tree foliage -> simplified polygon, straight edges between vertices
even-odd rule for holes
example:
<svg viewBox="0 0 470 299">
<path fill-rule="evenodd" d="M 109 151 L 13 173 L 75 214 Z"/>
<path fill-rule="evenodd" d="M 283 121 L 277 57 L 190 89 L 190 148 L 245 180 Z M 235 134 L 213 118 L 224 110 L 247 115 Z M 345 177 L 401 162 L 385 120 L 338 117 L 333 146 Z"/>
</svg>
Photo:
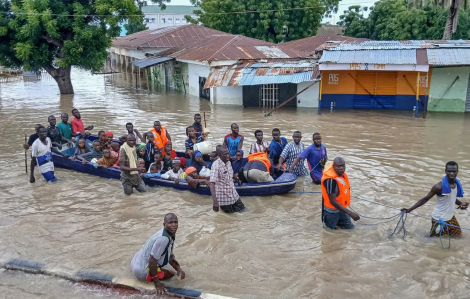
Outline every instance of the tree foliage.
<svg viewBox="0 0 470 299">
<path fill-rule="evenodd" d="M 436 40 L 441 39 L 445 26 L 448 15 L 448 9 L 438 6 L 434 7 L 430 5 L 423 7 L 415 7 L 411 6 L 404 0 L 381 0 L 373 6 L 369 8 L 356 5 L 352 6 L 341 15 L 338 24 L 346 27 L 344 35 L 349 36 L 367 38 L 375 40 L 411 40 L 432 39 Z M 470 11 L 462 9 L 459 13 L 458 26 L 457 30 L 452 37 L 454 39 L 470 39 Z M 363 16 L 370 9 L 370 13 L 368 17 Z"/>
<path fill-rule="evenodd" d="M 202 23 L 204 26 L 230 33 L 237 34 L 272 42 L 281 42 L 293 40 L 315 35 L 321 21 L 323 15 L 329 15 L 337 10 L 339 0 L 191 0 L 192 4 L 197 6 L 201 9 L 193 11 L 197 17 L 195 20 L 187 16 L 188 21 L 195 23 Z M 247 13 L 246 11 L 263 11 L 261 12 Z M 300 8 L 302 9 L 286 10 L 293 8 Z"/>
<path fill-rule="evenodd" d="M 0 47 L 0 56 L 5 66 L 20 65 L 27 70 L 37 70 L 44 69 L 57 81 L 61 93 L 73 93 L 73 89 L 70 79 L 70 70 L 72 66 L 92 71 L 99 71 L 103 66 L 107 57 L 107 49 L 111 44 L 112 39 L 120 34 L 120 24 L 126 16 L 139 14 L 133 0 L 0 0 L 0 7 L 9 12 L 1 15 L 0 24 L 0 37 L 2 45 L 7 43 L 10 47 Z"/>
</svg>

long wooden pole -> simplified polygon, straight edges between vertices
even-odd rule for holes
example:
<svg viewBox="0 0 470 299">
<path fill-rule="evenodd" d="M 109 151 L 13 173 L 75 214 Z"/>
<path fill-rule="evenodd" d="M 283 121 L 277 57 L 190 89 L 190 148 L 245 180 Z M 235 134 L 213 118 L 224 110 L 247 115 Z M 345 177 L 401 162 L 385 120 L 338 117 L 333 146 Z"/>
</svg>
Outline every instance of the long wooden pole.
<svg viewBox="0 0 470 299">
<path fill-rule="evenodd" d="M 28 173 L 27 158 L 27 149 L 25 149 L 25 170 L 26 174 Z M 25 145 L 27 142 L 27 136 L 25 133 Z"/>
<path fill-rule="evenodd" d="M 418 118 L 419 102 L 419 89 L 420 77 L 420 73 L 418 70 L 417 75 L 417 79 L 416 96 L 415 113 L 415 118 Z"/>
<path fill-rule="evenodd" d="M 206 121 L 206 117 L 205 112 L 203 112 L 204 122 L 204 127 L 207 128 Z"/>
</svg>

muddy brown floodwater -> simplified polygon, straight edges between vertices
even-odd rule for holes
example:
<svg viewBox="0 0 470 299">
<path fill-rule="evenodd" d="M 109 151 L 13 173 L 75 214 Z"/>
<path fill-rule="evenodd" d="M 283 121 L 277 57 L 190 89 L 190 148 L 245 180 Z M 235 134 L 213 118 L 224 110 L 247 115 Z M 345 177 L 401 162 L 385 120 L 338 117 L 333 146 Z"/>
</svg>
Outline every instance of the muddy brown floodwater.
<svg viewBox="0 0 470 299">
<path fill-rule="evenodd" d="M 0 171 L 0 262 L 14 257 L 46 263 L 50 267 L 73 270 L 92 269 L 131 278 L 129 261 L 148 237 L 161 228 L 163 214 L 174 211 L 179 217 L 180 225 L 177 235 L 175 253 L 187 274 L 185 281 L 172 281 L 173 286 L 197 289 L 211 293 L 242 298 L 468 298 L 470 289 L 470 232 L 464 231 L 462 237 L 453 239 L 451 249 L 442 249 L 438 239 L 426 237 L 431 227 L 428 220 L 410 216 L 407 221 L 408 238 L 388 238 L 396 222 L 372 226 L 356 223 L 356 230 L 348 232 L 328 232 L 321 227 L 321 194 L 297 194 L 243 198 L 248 212 L 237 215 L 212 212 L 211 198 L 164 188 L 150 188 L 148 193 L 124 197 L 120 182 L 62 169 L 56 169 L 57 184 L 46 184 L 37 173 L 37 183 L 30 184 L 24 170 L 24 134 L 31 134 L 35 123 L 47 124 L 47 116 L 80 108 L 85 124 L 93 124 L 96 128 L 123 134 L 125 122 L 131 121 L 142 131 L 148 129 L 157 118 L 167 125 L 177 149 L 184 149 L 185 127 L 192 124 L 192 115 L 205 110 L 213 144 L 220 143 L 234 121 L 246 139 L 244 149 L 248 150 L 255 129 L 262 129 L 268 137 L 271 129 L 277 126 L 289 140 L 294 130 L 301 130 L 306 143 L 310 144 L 312 132 L 321 131 L 330 159 L 340 155 L 345 158 L 353 195 L 397 207 L 408 207 L 425 194 L 444 174 L 445 161 L 454 160 L 460 164 L 459 177 L 467 191 L 470 187 L 470 114 L 429 114 L 426 120 L 412 118 L 412 112 L 380 111 L 325 111 L 320 117 L 314 109 L 284 109 L 265 119 L 260 110 L 228 106 L 211 106 L 208 101 L 173 92 L 160 94 L 132 88 L 116 75 L 114 79 L 73 70 L 73 78 L 76 95 L 60 98 L 55 82 L 49 79 L 33 82 L 13 82 L 0 84 Z M 124 295 L 112 291 L 76 285 L 58 279 L 1 270 L 0 276 L 0 298 L 119 298 Z M 388 217 L 394 215 L 396 211 L 353 198 L 352 205 L 359 213 L 374 217 Z M 300 178 L 295 191 L 320 191 L 308 179 Z M 430 218 L 435 203 L 435 199 L 415 212 Z M 457 211 L 457 217 L 463 227 L 470 227 L 468 211 Z M 378 221 L 364 219 L 364 224 Z"/>
</svg>

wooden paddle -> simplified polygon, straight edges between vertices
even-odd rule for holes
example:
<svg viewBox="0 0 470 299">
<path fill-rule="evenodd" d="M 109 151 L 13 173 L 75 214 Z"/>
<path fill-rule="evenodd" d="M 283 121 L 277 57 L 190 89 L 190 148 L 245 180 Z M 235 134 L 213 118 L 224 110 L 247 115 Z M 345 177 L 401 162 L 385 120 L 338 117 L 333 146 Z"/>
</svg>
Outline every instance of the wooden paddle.
<svg viewBox="0 0 470 299">
<path fill-rule="evenodd" d="M 28 173 L 27 158 L 27 151 L 25 148 L 25 170 L 26 174 Z M 25 145 L 27 142 L 27 136 L 25 133 Z"/>
<path fill-rule="evenodd" d="M 206 121 L 206 117 L 205 112 L 203 112 L 204 120 L 204 125 L 205 123 L 204 127 L 207 128 Z"/>
</svg>

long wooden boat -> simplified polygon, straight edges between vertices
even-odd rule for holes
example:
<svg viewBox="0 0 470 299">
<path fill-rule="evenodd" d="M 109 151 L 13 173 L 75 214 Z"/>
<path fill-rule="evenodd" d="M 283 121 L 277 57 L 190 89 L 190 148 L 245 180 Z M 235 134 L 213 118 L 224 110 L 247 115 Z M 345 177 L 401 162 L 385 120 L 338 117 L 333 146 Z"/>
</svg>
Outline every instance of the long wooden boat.
<svg viewBox="0 0 470 299">
<path fill-rule="evenodd" d="M 240 196 L 262 196 L 286 193 L 294 189 L 297 181 L 297 176 L 292 173 L 284 173 L 273 182 L 261 183 L 246 183 L 239 186 L 236 182 L 235 185 L 237 191 Z M 81 161 L 77 160 L 65 159 L 61 156 L 53 153 L 52 158 L 54 165 L 57 167 L 73 170 L 109 179 L 120 179 L 121 170 L 112 168 L 105 169 L 103 168 L 96 168 L 90 163 L 83 165 Z M 182 180 L 177 184 L 172 180 L 157 178 L 143 178 L 145 184 L 151 187 L 168 187 L 184 191 L 189 191 L 203 195 L 211 195 L 209 187 L 205 186 L 201 186 L 196 189 L 192 188 L 183 180 Z M 75 149 L 74 148 L 61 151 L 65 154 L 72 155 Z M 91 141 L 97 138 L 93 135 L 87 140 Z M 184 152 L 177 152 L 178 156 L 185 156 Z"/>
</svg>

